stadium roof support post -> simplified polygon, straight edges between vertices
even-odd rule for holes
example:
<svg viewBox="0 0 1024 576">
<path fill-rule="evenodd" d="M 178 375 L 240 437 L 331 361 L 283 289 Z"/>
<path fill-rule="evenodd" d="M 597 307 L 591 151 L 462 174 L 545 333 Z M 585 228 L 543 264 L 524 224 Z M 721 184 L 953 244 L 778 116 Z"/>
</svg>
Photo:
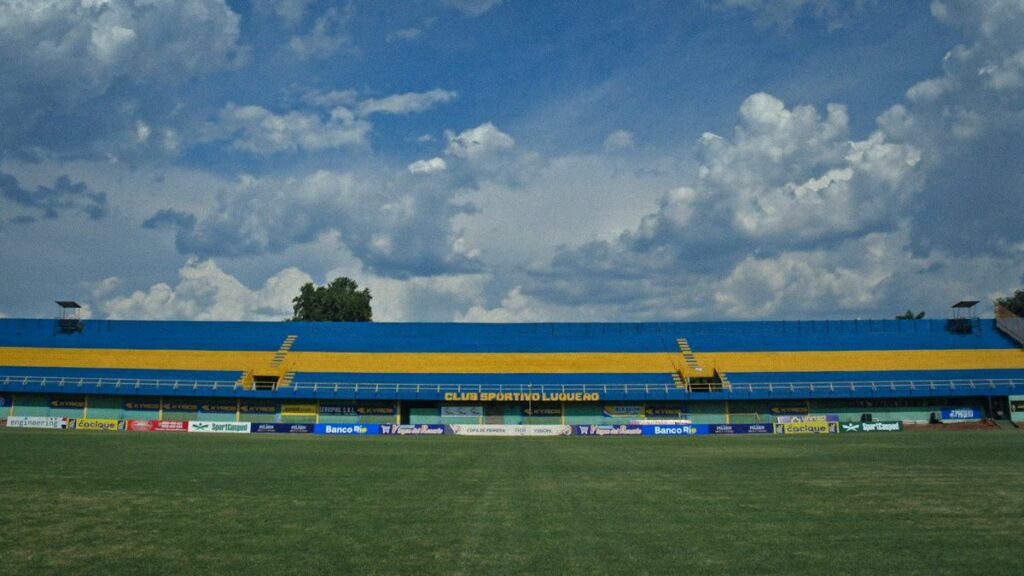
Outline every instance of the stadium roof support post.
<svg viewBox="0 0 1024 576">
<path fill-rule="evenodd" d="M 57 328 L 58 332 L 64 334 L 79 333 L 83 331 L 83 325 L 81 320 L 80 313 L 82 306 L 76 302 L 72 301 L 55 301 L 60 309 L 60 313 L 57 322 Z"/>
</svg>

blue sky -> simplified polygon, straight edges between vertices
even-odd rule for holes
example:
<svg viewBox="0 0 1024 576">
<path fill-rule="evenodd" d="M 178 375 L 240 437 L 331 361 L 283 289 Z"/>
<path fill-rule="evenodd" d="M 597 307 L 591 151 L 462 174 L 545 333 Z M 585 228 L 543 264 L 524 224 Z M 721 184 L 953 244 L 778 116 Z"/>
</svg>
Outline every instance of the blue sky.
<svg viewBox="0 0 1024 576">
<path fill-rule="evenodd" d="M 0 268 L 0 315 L 50 316 L 56 299 L 77 299 L 92 318 L 275 319 L 286 317 L 299 284 L 347 275 L 371 289 L 378 321 L 506 321 L 849 318 L 890 317 L 911 307 L 939 318 L 959 298 L 992 299 L 1024 284 L 1024 229 L 1020 227 L 1024 174 L 1024 2 L 1018 0 L 907 2 L 815 0 L 707 0 L 703 2 L 528 2 L 513 0 L 360 1 L 84 0 L 73 2 L 0 0 Z"/>
</svg>

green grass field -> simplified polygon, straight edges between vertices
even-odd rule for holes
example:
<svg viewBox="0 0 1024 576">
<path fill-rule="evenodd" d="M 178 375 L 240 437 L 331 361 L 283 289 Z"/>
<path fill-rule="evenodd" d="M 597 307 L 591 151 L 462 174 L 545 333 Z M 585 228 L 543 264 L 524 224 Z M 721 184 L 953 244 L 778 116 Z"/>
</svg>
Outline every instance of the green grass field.
<svg viewBox="0 0 1024 576">
<path fill-rule="evenodd" d="M 1024 574 L 1024 431 L 844 435 L 836 437 L 514 438 L 306 437 L 65 432 L 0 429 L 0 573 L 219 574 L 872 574 Z"/>
</svg>

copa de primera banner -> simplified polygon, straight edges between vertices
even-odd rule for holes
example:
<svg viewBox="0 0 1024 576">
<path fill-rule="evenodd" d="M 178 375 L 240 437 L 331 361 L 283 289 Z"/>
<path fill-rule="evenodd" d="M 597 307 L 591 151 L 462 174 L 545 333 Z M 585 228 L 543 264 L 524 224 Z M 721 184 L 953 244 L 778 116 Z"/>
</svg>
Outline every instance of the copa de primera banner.
<svg viewBox="0 0 1024 576">
<path fill-rule="evenodd" d="M 453 434 L 469 436 L 556 436 L 571 435 L 573 427 L 566 425 L 476 425 L 452 424 L 448 426 Z"/>
</svg>

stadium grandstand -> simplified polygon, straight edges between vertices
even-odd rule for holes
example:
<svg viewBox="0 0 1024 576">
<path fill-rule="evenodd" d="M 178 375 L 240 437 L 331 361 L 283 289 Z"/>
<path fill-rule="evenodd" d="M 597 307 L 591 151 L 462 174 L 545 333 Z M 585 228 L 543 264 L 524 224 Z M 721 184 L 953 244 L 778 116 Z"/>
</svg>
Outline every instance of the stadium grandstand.
<svg viewBox="0 0 1024 576">
<path fill-rule="evenodd" d="M 837 414 L 843 422 L 876 419 L 928 422 L 947 407 L 972 407 L 979 417 L 1024 419 L 1024 351 L 1011 319 L 1002 314 L 999 319 L 791 321 L 648 323 L 563 323 L 497 324 L 114 321 L 68 319 L 0 319 L 0 418 L 14 416 L 303 423 L 502 424 L 616 424 L 644 420 L 684 419 L 696 423 L 761 423 L 786 414 Z"/>
</svg>

